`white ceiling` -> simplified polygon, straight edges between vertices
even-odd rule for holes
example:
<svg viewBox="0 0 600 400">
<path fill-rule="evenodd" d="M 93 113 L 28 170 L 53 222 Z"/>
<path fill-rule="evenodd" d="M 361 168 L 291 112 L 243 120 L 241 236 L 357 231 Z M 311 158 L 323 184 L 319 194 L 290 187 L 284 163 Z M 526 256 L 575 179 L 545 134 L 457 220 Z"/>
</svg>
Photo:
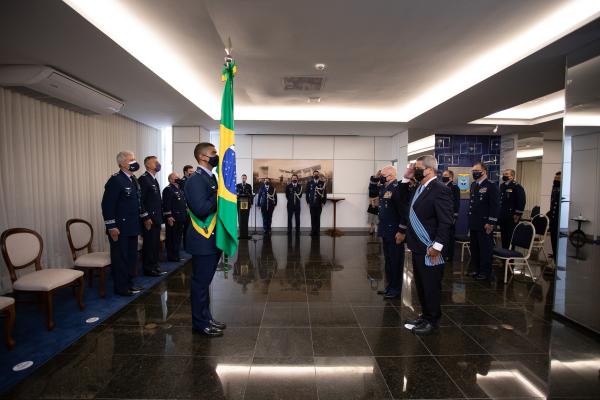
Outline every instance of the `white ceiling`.
<svg viewBox="0 0 600 400">
<path fill-rule="evenodd" d="M 85 0 L 64 0 L 68 4 L 211 117 L 219 118 L 222 85 L 218 80 L 225 42 L 231 37 L 239 69 L 236 85 L 236 119 L 241 120 L 386 121 L 406 122 L 565 35 L 600 15 L 600 2 L 581 0 L 452 0 L 400 1 L 378 0 L 310 0 L 298 1 L 264 0 L 243 1 L 237 0 L 139 0 L 90 2 Z M 308 93 L 290 93 L 283 90 L 281 80 L 286 75 L 319 75 L 312 66 L 321 62 L 327 64 L 325 87 L 319 94 L 323 100 L 318 104 L 307 104 Z"/>
</svg>

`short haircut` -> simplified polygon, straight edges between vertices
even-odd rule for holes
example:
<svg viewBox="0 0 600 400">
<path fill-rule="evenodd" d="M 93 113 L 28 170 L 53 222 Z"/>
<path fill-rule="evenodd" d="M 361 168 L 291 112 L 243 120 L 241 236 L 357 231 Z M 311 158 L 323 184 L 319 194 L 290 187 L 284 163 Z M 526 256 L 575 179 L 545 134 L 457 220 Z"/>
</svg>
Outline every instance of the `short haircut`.
<svg viewBox="0 0 600 400">
<path fill-rule="evenodd" d="M 488 169 L 487 165 L 486 165 L 482 162 L 477 162 L 472 166 L 477 166 L 477 165 L 481 166 L 481 169 L 487 173 L 488 173 Z"/>
<path fill-rule="evenodd" d="M 447 173 L 451 176 L 450 177 L 454 178 L 454 172 L 451 170 L 447 169 L 442 172 L 449 172 Z"/>
<path fill-rule="evenodd" d="M 146 167 L 147 162 L 153 159 L 156 159 L 157 157 L 153 155 L 151 155 L 144 158 L 144 164 Z"/>
<path fill-rule="evenodd" d="M 171 180 L 174 180 L 174 176 L 177 174 L 174 172 L 173 172 L 169 174 L 168 177 L 168 181 L 171 182 Z"/>
<path fill-rule="evenodd" d="M 120 165 L 125 162 L 126 159 L 130 156 L 134 155 L 135 154 L 131 151 L 126 150 L 122 151 L 121 151 L 117 154 L 116 159 L 117 163 Z"/>
<path fill-rule="evenodd" d="M 312 174 L 313 173 L 314 174 L 316 172 L 320 174 L 319 170 L 313 170 Z"/>
<path fill-rule="evenodd" d="M 558 171 L 558 173 L 557 171 L 555 175 L 561 175 L 562 174 L 561 171 Z"/>
<path fill-rule="evenodd" d="M 212 147 L 212 148 L 216 147 L 211 143 L 207 142 L 201 142 L 196 145 L 194 149 L 194 156 L 197 161 L 200 161 L 199 157 L 200 157 L 205 150 Z"/>
<path fill-rule="evenodd" d="M 437 171 L 438 167 L 438 163 L 436 158 L 432 155 L 424 155 L 417 158 L 417 161 L 422 161 L 423 164 L 425 168 L 431 168 L 436 171 Z"/>
<path fill-rule="evenodd" d="M 504 173 L 505 172 L 508 172 L 512 175 L 510 176 L 516 177 L 516 171 L 513 169 L 505 169 Z"/>
<path fill-rule="evenodd" d="M 185 165 L 183 168 L 183 170 L 184 174 L 187 170 L 195 168 L 193 166 L 189 165 Z"/>
<path fill-rule="evenodd" d="M 245 174 L 240 175 L 243 177 L 247 177 L 247 175 Z"/>
<path fill-rule="evenodd" d="M 298 175 L 296 174 L 291 174 L 293 175 L 290 177 L 294 178 L 292 177 L 297 177 L 298 179 Z"/>
</svg>

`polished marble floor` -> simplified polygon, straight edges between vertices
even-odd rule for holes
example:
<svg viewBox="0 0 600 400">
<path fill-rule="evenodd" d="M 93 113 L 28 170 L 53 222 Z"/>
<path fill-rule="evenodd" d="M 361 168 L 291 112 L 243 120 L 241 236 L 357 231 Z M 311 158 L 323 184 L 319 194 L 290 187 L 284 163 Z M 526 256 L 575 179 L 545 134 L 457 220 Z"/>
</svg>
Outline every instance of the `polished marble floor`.
<svg viewBox="0 0 600 400">
<path fill-rule="evenodd" d="M 483 284 L 462 276 L 460 262 L 446 268 L 443 284 L 443 318 L 439 334 L 419 339 L 401 326 L 404 319 L 419 313 L 408 256 L 402 300 L 384 301 L 375 291 L 382 286 L 382 257 L 379 242 L 368 236 L 353 234 L 334 239 L 326 236 L 316 239 L 275 234 L 269 239 L 243 242 L 233 268 L 219 271 L 212 286 L 213 315 L 229 324 L 224 337 L 210 340 L 191 333 L 189 296 L 190 272 L 189 264 L 77 342 L 6 394 L 5 398 L 250 399 L 314 399 L 579 398 L 600 399 L 600 341 L 551 318 L 553 278 L 545 277 L 534 283 L 517 276 L 506 285 L 501 283 Z"/>
</svg>

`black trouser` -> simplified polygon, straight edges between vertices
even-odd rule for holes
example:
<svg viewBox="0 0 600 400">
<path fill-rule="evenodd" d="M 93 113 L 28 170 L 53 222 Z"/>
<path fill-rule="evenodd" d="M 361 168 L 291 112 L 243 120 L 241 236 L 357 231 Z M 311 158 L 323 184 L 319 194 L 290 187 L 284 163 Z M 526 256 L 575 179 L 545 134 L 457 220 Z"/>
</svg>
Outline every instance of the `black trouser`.
<svg viewBox="0 0 600 400">
<path fill-rule="evenodd" d="M 490 278 L 492 270 L 491 267 L 492 262 L 493 240 L 493 233 L 487 234 L 485 230 L 479 230 L 475 231 L 471 230 L 470 234 L 471 269 L 472 271 Z"/>
<path fill-rule="evenodd" d="M 444 264 L 433 266 L 425 266 L 425 254 L 417 254 L 412 252 L 413 274 L 418 295 L 422 310 L 422 317 L 435 326 L 437 326 L 442 315 L 441 310 L 441 292 L 442 280 L 444 268 Z"/>
<path fill-rule="evenodd" d="M 386 286 L 385 288 L 386 294 L 393 295 L 400 295 L 402 290 L 404 263 L 404 243 L 397 245 L 394 237 L 388 238 L 384 237 L 382 238 L 385 263 L 385 270 Z"/>
<path fill-rule="evenodd" d="M 299 203 L 296 205 L 288 206 L 287 208 L 288 222 L 287 228 L 288 232 L 292 232 L 292 217 L 295 216 L 295 223 L 296 231 L 299 232 L 300 228 L 300 205 Z"/>
<path fill-rule="evenodd" d="M 551 219 L 550 222 L 550 236 L 552 249 L 553 253 L 553 258 L 556 265 L 557 260 L 557 256 L 558 232 L 559 228 L 558 219 Z"/>
<path fill-rule="evenodd" d="M 143 235 L 142 262 L 144 272 L 147 273 L 159 268 L 158 262 L 160 250 L 160 239 L 161 225 L 154 222 L 149 230 L 142 226 Z"/>
<path fill-rule="evenodd" d="M 127 236 L 119 235 L 118 239 L 115 243 L 109 235 L 111 264 L 111 273 L 113 280 L 115 293 L 122 294 L 126 293 L 133 286 L 132 273 L 137 261 L 137 256 L 138 236 Z"/>
<path fill-rule="evenodd" d="M 166 241 L 167 259 L 173 261 L 178 261 L 180 256 L 180 248 L 184 230 L 183 232 L 185 221 L 175 221 L 171 227 L 168 223 L 165 224 L 166 234 L 165 243 Z"/>
<path fill-rule="evenodd" d="M 243 209 L 239 208 L 239 203 L 238 206 L 238 214 L 239 234 L 240 238 L 245 239 L 249 237 L 248 232 L 248 225 L 250 213 L 250 207 Z"/>
<path fill-rule="evenodd" d="M 315 206 L 311 205 L 310 207 L 311 221 L 311 234 L 315 234 L 316 235 L 320 233 L 320 220 L 322 209 L 322 204 L 321 206 L 320 204 Z"/>
<path fill-rule="evenodd" d="M 210 285 L 213 279 L 221 254 L 220 252 L 210 255 L 192 255 L 192 262 L 191 300 L 192 318 L 192 325 L 194 329 L 200 330 L 209 326 L 209 321 L 213 319 L 210 309 Z"/>
<path fill-rule="evenodd" d="M 500 218 L 499 223 L 501 231 L 501 236 L 502 248 L 509 249 L 512 236 L 514 230 L 516 225 L 512 216 L 504 217 Z"/>
<path fill-rule="evenodd" d="M 261 211 L 263 222 L 263 228 L 265 232 L 271 232 L 272 217 L 274 209 L 275 208 L 269 207 L 268 209 L 265 207 L 261 207 Z"/>
<path fill-rule="evenodd" d="M 454 257 L 455 243 L 455 239 L 456 219 L 452 225 L 451 225 L 450 229 L 448 242 L 443 248 L 442 252 L 449 260 L 449 262 L 452 262 Z"/>
</svg>

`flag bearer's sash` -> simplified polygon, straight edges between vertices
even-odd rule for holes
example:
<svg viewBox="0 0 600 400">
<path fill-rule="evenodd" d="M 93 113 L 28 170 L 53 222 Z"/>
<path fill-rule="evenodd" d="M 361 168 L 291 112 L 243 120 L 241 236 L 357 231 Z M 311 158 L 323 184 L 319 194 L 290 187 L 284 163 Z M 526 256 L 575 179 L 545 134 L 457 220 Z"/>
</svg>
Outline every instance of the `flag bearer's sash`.
<svg viewBox="0 0 600 400">
<path fill-rule="evenodd" d="M 190 210 L 187 211 L 191 219 L 191 223 L 194 229 L 201 235 L 207 239 L 209 239 L 216 225 L 216 213 L 211 214 L 204 220 L 202 220 L 198 217 Z"/>
</svg>

